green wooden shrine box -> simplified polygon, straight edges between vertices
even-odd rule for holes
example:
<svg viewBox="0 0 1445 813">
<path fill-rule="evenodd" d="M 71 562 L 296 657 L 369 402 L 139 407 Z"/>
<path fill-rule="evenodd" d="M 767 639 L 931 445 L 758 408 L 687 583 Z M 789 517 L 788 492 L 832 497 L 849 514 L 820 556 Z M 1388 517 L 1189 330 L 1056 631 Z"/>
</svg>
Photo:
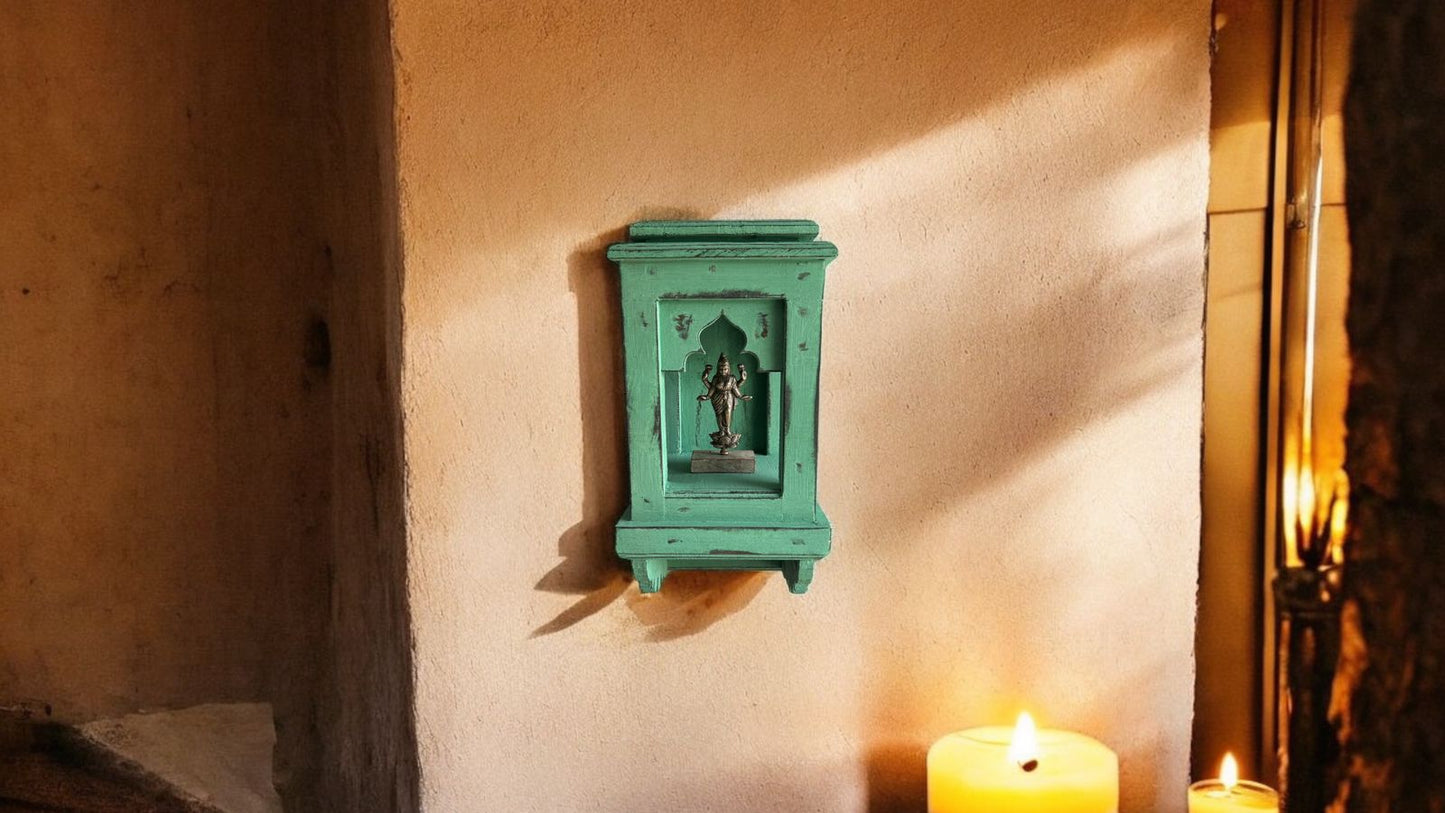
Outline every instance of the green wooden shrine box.
<svg viewBox="0 0 1445 813">
<path fill-rule="evenodd" d="M 620 267 L 631 503 L 616 525 L 617 554 L 629 561 L 642 593 L 656 592 L 672 569 L 780 570 L 794 594 L 807 591 L 817 561 L 831 550 L 831 528 L 816 499 L 821 310 L 826 266 L 838 255 L 835 245 L 817 240 L 818 225 L 806 220 L 772 221 L 643 221 L 631 225 L 627 241 L 609 246 L 608 257 Z M 724 354 L 742 382 L 730 423 L 736 447 L 720 458 L 723 413 L 705 376 Z M 711 461 L 736 467 L 747 461 L 752 471 L 710 471 Z"/>
</svg>

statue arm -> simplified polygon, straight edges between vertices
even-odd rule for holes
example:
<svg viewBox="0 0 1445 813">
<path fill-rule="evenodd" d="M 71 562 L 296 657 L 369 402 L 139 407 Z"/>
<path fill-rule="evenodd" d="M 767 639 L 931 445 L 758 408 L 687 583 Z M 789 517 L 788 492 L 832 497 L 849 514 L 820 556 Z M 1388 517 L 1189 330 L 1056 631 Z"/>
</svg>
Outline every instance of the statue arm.
<svg viewBox="0 0 1445 813">
<path fill-rule="evenodd" d="M 709 364 L 705 368 L 701 375 L 701 380 L 705 387 L 705 392 L 697 397 L 697 401 L 705 401 L 710 399 L 713 393 L 713 386 L 710 378 L 710 374 L 713 366 Z"/>
</svg>

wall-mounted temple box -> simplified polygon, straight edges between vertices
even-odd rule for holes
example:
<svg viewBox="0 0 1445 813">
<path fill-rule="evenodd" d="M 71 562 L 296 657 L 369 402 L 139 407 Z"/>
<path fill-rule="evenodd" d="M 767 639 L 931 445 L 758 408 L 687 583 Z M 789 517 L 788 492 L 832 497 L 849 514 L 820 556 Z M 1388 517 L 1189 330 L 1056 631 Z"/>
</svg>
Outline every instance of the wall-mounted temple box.
<svg viewBox="0 0 1445 813">
<path fill-rule="evenodd" d="M 610 246 L 607 256 L 620 267 L 630 472 L 631 505 L 616 525 L 617 553 L 630 562 L 642 592 L 656 592 L 671 569 L 780 570 L 795 594 L 807 591 L 815 565 L 831 548 L 831 526 L 816 501 L 819 373 L 822 299 L 826 267 L 838 255 L 835 245 L 817 240 L 818 226 L 809 220 L 775 221 L 646 221 L 632 224 L 628 241 Z"/>
</svg>

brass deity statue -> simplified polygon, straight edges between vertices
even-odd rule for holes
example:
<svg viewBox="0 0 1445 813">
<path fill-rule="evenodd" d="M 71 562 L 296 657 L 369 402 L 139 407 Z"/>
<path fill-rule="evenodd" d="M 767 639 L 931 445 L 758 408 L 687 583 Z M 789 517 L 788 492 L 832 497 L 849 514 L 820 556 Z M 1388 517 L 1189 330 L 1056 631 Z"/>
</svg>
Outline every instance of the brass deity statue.
<svg viewBox="0 0 1445 813">
<path fill-rule="evenodd" d="M 731 366 L 726 354 L 720 354 L 718 361 L 718 373 L 712 376 L 713 365 L 706 365 L 700 377 L 707 390 L 698 397 L 697 401 L 710 401 L 716 417 L 718 431 L 710 434 L 711 445 L 717 448 L 719 454 L 725 455 L 741 441 L 741 435 L 732 431 L 732 418 L 734 409 L 739 401 L 752 400 L 751 396 L 742 394 L 740 387 L 747 381 L 748 375 L 744 365 L 738 364 L 739 376 L 735 378 L 731 373 Z"/>
</svg>

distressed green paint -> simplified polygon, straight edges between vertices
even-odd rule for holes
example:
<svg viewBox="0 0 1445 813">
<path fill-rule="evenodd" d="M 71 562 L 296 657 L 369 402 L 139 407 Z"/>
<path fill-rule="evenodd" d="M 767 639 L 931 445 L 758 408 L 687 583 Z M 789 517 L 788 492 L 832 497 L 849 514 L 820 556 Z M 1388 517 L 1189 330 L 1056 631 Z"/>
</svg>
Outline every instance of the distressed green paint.
<svg viewBox="0 0 1445 813">
<path fill-rule="evenodd" d="M 781 299 L 731 299 L 670 298 L 658 302 L 659 321 L 665 326 L 659 333 L 661 363 L 663 370 L 679 370 L 689 363 L 691 355 L 701 352 L 700 340 L 706 331 L 719 329 L 723 320 L 739 331 L 749 353 L 755 356 L 758 370 L 781 370 L 785 360 L 786 348 L 785 321 L 786 302 Z"/>
<path fill-rule="evenodd" d="M 607 254 L 620 267 L 630 472 L 631 507 L 617 522 L 617 553 L 630 561 L 642 592 L 656 592 L 669 571 L 683 569 L 780 570 L 793 593 L 805 592 L 812 579 L 814 564 L 831 549 L 831 526 L 816 501 L 818 393 L 822 295 L 827 264 L 838 255 L 835 245 L 817 240 L 818 225 L 806 220 L 775 221 L 646 221 L 632 224 L 628 242 L 611 245 Z M 698 402 L 701 370 L 722 352 L 749 369 L 744 393 L 754 396 L 734 413 L 734 430 L 743 433 L 742 448 L 757 452 L 757 472 L 750 474 L 700 474 L 688 470 L 693 449 L 708 449 L 707 436 L 715 427 L 711 406 Z"/>
</svg>

